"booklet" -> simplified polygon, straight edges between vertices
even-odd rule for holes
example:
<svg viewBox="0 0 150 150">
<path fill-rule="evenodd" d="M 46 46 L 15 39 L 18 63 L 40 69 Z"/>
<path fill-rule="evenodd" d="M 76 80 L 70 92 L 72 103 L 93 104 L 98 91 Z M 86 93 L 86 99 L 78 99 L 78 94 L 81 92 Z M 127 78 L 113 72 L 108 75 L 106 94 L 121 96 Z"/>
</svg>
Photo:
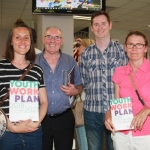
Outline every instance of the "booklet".
<svg viewBox="0 0 150 150">
<path fill-rule="evenodd" d="M 36 81 L 27 81 L 11 80 L 10 83 L 9 106 L 10 106 L 9 111 L 9 117 L 10 121 L 14 122 L 20 120 L 25 120 L 30 119 L 33 121 L 38 121 L 39 119 L 39 107 L 38 90 L 38 82 Z"/>
<path fill-rule="evenodd" d="M 112 121 L 117 131 L 118 130 L 129 130 L 130 128 L 130 126 L 134 116 L 133 117 L 132 106 L 132 102 L 130 97 L 125 97 L 127 98 L 118 98 L 110 100 L 110 104 L 112 119 Z"/>
</svg>

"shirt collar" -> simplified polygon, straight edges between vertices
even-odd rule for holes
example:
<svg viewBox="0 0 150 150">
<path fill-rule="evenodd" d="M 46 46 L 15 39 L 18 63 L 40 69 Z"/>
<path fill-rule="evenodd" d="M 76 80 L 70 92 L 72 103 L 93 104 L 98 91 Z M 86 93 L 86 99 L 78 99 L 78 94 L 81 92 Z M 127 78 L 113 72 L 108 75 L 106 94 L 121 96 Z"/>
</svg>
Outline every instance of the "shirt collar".
<svg viewBox="0 0 150 150">
<path fill-rule="evenodd" d="M 138 69 L 139 70 L 140 70 L 144 72 L 147 72 L 150 68 L 149 62 L 145 57 L 143 63 Z M 130 64 L 130 61 L 127 65 L 127 68 L 126 73 L 129 74 L 132 72 L 132 68 Z"/>
<path fill-rule="evenodd" d="M 113 42 L 111 38 L 110 37 L 110 41 L 108 45 L 104 51 L 106 51 L 107 52 L 109 48 L 111 48 L 113 44 Z M 96 44 L 96 41 L 94 46 L 96 47 L 96 49 L 100 50 L 99 49 Z"/>
</svg>

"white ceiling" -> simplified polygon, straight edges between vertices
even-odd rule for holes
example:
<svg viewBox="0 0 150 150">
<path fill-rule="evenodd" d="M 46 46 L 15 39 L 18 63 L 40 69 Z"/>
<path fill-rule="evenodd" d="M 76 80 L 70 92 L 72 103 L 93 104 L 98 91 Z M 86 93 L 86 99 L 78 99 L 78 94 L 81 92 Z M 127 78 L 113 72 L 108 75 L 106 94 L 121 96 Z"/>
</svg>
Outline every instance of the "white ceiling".
<svg viewBox="0 0 150 150">
<path fill-rule="evenodd" d="M 150 0 L 106 0 L 106 11 L 108 11 L 110 15 L 111 19 L 113 23 L 113 28 L 116 29 L 130 30 L 135 29 L 150 31 L 150 28 L 147 26 L 150 25 Z M 14 23 L 18 18 L 22 18 L 25 22 L 34 22 L 36 25 L 36 21 L 37 15 L 32 15 L 32 11 L 31 13 L 32 7 L 32 0 L 0 0 L 0 30 L 10 30 Z M 90 21 L 84 20 L 79 20 L 75 19 L 74 24 L 74 30 L 75 32 L 80 30 L 86 27 L 90 26 Z"/>
</svg>

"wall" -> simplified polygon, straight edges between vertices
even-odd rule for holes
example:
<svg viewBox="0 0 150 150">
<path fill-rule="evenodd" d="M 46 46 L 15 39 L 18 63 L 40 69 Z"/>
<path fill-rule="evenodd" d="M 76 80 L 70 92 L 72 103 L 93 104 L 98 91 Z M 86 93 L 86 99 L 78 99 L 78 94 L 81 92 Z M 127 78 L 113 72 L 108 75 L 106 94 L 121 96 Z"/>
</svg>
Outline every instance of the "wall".
<svg viewBox="0 0 150 150">
<path fill-rule="evenodd" d="M 62 49 L 62 51 L 68 54 L 72 55 L 73 53 L 73 41 L 74 43 L 73 33 L 74 27 L 73 16 L 48 16 L 40 15 L 38 16 L 37 27 L 37 33 L 38 37 L 37 38 L 37 42 L 36 47 L 41 50 L 43 50 L 43 46 L 42 39 L 43 34 L 46 28 L 46 27 L 51 26 L 55 26 L 59 27 L 62 31 L 64 39 L 64 43 Z M 4 55 L 5 47 L 6 43 L 9 32 L 10 31 L 6 31 L 0 30 L 0 58 L 1 60 L 3 53 Z"/>
<path fill-rule="evenodd" d="M 10 31 L 4 30 L 0 30 L 0 58 L 1 60 L 2 56 L 4 53 L 6 47 L 6 43 L 9 32 Z"/>
<path fill-rule="evenodd" d="M 72 49 L 73 43 L 73 20 L 71 16 L 65 16 L 65 18 L 60 18 L 57 20 L 60 20 L 60 22 L 64 22 L 64 19 L 65 19 L 65 23 L 65 24 L 57 22 L 53 23 L 57 18 L 49 18 L 49 16 L 44 17 L 40 16 L 39 15 L 39 23 L 37 24 L 38 28 L 38 37 L 37 48 L 41 50 L 43 49 L 42 38 L 42 36 L 44 32 L 46 27 L 49 26 L 54 25 L 58 25 L 59 28 L 61 28 L 64 35 L 64 45 L 62 51 L 71 55 L 72 55 L 73 47 Z M 119 39 L 119 43 L 124 44 L 124 42 L 125 38 L 129 31 L 125 30 L 121 30 L 113 29 L 111 31 L 111 38 L 114 39 Z M 0 30 L 0 59 L 1 59 L 3 54 L 4 54 L 6 42 L 7 41 L 7 37 L 9 33 L 9 31 L 4 31 Z M 150 32 L 145 32 L 143 31 L 147 36 L 149 43 L 150 46 Z M 94 39 L 94 36 L 90 29 L 89 30 L 89 36 Z M 40 23 L 41 22 L 43 22 L 44 20 L 44 24 Z M 66 18 L 67 17 L 69 18 Z"/>
</svg>

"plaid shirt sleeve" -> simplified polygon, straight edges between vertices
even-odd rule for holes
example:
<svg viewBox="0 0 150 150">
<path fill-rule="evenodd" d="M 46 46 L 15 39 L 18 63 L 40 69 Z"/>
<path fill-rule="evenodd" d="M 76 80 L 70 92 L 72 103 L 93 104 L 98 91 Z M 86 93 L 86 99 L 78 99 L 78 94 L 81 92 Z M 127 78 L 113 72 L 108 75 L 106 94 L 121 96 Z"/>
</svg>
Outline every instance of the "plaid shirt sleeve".
<svg viewBox="0 0 150 150">
<path fill-rule="evenodd" d="M 84 53 L 81 54 L 80 61 L 80 65 L 79 66 L 81 78 L 84 89 L 86 89 L 86 87 L 88 83 L 88 75 L 89 75 L 86 65 L 86 59 L 85 50 Z"/>
</svg>

